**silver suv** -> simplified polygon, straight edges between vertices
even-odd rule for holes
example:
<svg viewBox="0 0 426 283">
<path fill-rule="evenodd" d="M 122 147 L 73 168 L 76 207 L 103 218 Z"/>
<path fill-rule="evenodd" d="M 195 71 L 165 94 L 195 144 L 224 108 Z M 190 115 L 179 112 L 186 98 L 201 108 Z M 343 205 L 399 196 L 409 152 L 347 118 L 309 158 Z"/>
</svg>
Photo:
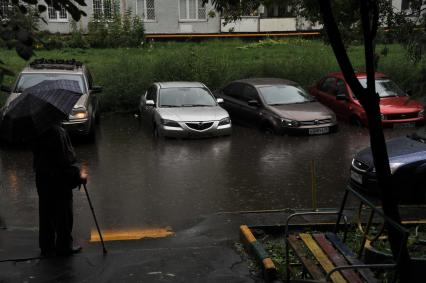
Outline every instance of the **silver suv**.
<svg viewBox="0 0 426 283">
<path fill-rule="evenodd" d="M 71 133 L 81 135 L 91 139 L 95 138 L 95 123 L 99 122 L 99 102 L 96 94 L 102 92 L 102 87 L 94 85 L 92 77 L 89 71 L 85 65 L 75 60 L 62 60 L 36 59 L 21 71 L 16 81 L 11 93 L 6 101 L 3 111 L 7 108 L 11 101 L 20 95 L 26 88 L 31 87 L 45 80 L 56 80 L 60 79 L 73 80 L 78 82 L 83 94 L 74 107 L 68 119 L 63 122 L 64 127 Z"/>
</svg>

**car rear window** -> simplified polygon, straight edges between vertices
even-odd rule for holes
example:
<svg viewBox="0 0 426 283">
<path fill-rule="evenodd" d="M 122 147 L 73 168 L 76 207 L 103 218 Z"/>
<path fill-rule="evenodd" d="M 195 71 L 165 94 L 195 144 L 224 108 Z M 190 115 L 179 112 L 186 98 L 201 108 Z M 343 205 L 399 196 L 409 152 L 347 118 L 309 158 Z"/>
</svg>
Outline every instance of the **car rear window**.
<svg viewBox="0 0 426 283">
<path fill-rule="evenodd" d="M 72 74 L 65 74 L 43 73 L 32 73 L 30 74 L 21 74 L 21 75 L 16 85 L 14 92 L 20 93 L 26 89 L 46 80 L 72 80 L 78 82 L 82 92 L 85 92 L 86 86 L 85 88 L 85 83 L 82 75 Z"/>
<path fill-rule="evenodd" d="M 289 104 L 310 102 L 314 100 L 306 91 L 299 87 L 288 85 L 275 85 L 271 86 L 258 87 L 263 98 L 268 105 L 276 105 Z"/>
</svg>

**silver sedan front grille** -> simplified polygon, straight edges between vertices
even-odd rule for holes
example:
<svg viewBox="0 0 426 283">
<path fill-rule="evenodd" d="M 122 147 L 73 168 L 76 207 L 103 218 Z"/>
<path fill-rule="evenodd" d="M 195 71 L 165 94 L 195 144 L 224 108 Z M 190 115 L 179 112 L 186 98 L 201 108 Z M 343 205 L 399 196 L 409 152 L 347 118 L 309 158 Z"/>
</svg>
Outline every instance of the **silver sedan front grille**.
<svg viewBox="0 0 426 283">
<path fill-rule="evenodd" d="M 187 122 L 189 123 L 185 123 L 188 128 L 199 131 L 203 131 L 208 129 L 212 127 L 213 123 L 214 122 Z"/>
</svg>

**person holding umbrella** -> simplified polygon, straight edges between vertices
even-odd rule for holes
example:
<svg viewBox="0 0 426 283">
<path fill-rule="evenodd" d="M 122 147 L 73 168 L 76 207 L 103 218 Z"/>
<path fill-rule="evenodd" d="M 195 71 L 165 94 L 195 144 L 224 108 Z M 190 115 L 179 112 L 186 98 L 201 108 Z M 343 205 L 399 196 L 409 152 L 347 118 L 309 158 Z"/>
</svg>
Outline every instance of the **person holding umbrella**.
<svg viewBox="0 0 426 283">
<path fill-rule="evenodd" d="M 52 81 L 45 81 L 25 90 L 19 97 L 12 101 L 4 113 L 1 126 L 2 137 L 11 142 L 31 142 L 34 158 L 34 168 L 36 176 L 36 185 L 39 198 L 39 245 L 43 256 L 58 255 L 69 255 L 81 251 L 81 246 L 73 246 L 72 230 L 73 224 L 72 189 L 86 183 L 87 175 L 80 173 L 80 169 L 74 165 L 76 157 L 67 132 L 61 126 L 61 122 L 66 119 L 77 101 L 82 94 L 81 90 L 77 82 L 69 80 L 56 80 Z"/>
</svg>

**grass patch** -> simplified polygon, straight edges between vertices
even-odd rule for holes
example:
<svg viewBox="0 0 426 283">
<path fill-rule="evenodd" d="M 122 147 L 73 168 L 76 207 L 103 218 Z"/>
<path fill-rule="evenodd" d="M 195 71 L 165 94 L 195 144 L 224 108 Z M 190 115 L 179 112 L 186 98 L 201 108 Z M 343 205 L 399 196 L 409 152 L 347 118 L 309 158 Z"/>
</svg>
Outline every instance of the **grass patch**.
<svg viewBox="0 0 426 283">
<path fill-rule="evenodd" d="M 93 49 L 65 49 L 48 51 L 42 50 L 36 52 L 36 58 L 74 58 L 82 61 L 88 65 L 92 72 L 96 83 L 104 86 L 104 92 L 100 97 L 103 111 L 135 111 L 140 97 L 152 82 L 180 80 L 191 81 L 200 81 L 206 84 L 210 89 L 214 90 L 233 80 L 248 77 L 280 77 L 296 81 L 305 86 L 309 86 L 329 72 L 339 71 L 338 65 L 330 47 L 317 40 L 290 39 L 277 41 L 271 40 L 260 42 L 247 42 L 236 40 L 215 40 L 197 43 L 191 42 L 160 42 L 152 44 L 145 48 Z M 411 64 L 406 56 L 405 50 L 400 45 L 388 45 L 388 56 L 382 58 L 379 69 L 390 76 L 405 89 L 411 89 L 420 96 L 423 92 L 425 81 L 426 65 L 425 60 L 416 65 Z M 17 74 L 27 63 L 18 57 L 14 51 L 2 50 L 1 59 Z M 363 48 L 358 45 L 349 49 L 349 55 L 356 69 L 361 71 L 364 69 Z M 10 77 L 6 79 L 6 84 L 11 85 L 15 79 Z"/>
</svg>

